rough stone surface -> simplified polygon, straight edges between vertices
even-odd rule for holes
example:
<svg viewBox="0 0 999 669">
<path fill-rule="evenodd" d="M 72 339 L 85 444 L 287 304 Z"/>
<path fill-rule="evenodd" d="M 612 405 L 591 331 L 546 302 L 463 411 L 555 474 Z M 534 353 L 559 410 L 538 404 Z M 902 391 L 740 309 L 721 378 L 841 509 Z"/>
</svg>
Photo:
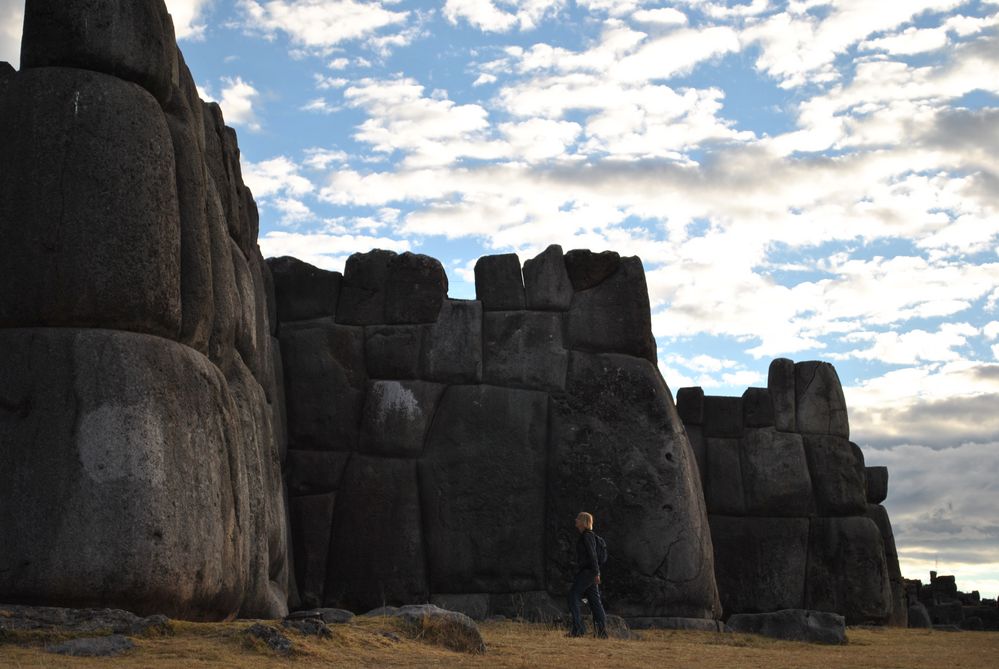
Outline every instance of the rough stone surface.
<svg viewBox="0 0 999 669">
<path fill-rule="evenodd" d="M 843 616 L 832 613 L 799 609 L 790 609 L 766 613 L 750 614 L 737 614 L 730 617 L 727 623 L 732 632 L 756 634 L 778 639 L 821 644 L 840 645 L 846 643 L 845 624 Z"/>
<path fill-rule="evenodd" d="M 322 494 L 336 491 L 339 487 L 343 471 L 351 453 L 340 451 L 315 451 L 289 450 L 287 462 L 287 486 L 289 494 L 293 496 Z"/>
<path fill-rule="evenodd" d="M 525 261 L 522 272 L 525 286 L 527 308 L 533 310 L 556 311 L 568 311 L 573 295 L 573 287 L 566 270 L 562 248 L 557 245 L 551 245 L 536 257 Z"/>
<path fill-rule="evenodd" d="M 331 639 L 333 635 L 330 629 L 320 616 L 313 618 L 291 619 L 286 619 L 282 622 L 282 626 L 295 631 L 306 636 L 315 636 L 322 639 Z"/>
<path fill-rule="evenodd" d="M 322 604 L 336 493 L 323 494 L 293 497 L 290 501 L 291 535 L 295 545 L 299 547 L 295 576 L 301 604 L 307 607 L 316 607 Z"/>
<path fill-rule="evenodd" d="M 54 326 L 106 327 L 150 333 L 176 340 L 181 330 L 181 239 L 173 147 L 166 120 L 156 101 L 140 87 L 107 75 L 70 68 L 47 68 L 23 71 L 13 78 L 0 100 L 0 147 L 0 237 L 5 241 L 0 246 L 0 327 Z"/>
<path fill-rule="evenodd" d="M 584 291 L 599 285 L 617 271 L 621 262 L 621 256 L 615 252 L 607 251 L 596 253 L 586 250 L 570 250 L 564 257 L 564 262 L 571 284 L 575 291 Z"/>
<path fill-rule="evenodd" d="M 447 298 L 448 281 L 442 265 L 438 260 L 425 255 L 406 252 L 393 258 L 389 261 L 385 300 L 385 322 L 392 324 L 431 323 L 437 319 L 443 300 Z"/>
<path fill-rule="evenodd" d="M 511 619 L 545 623 L 548 624 L 562 622 L 567 614 L 564 598 L 557 601 L 547 591 L 529 591 L 510 593 L 494 593 L 490 595 L 490 609 L 494 614 L 498 614 Z"/>
<path fill-rule="evenodd" d="M 485 311 L 521 310 L 525 308 L 525 293 L 520 262 L 517 254 L 504 254 L 500 255 L 485 256 L 478 259 L 474 268 L 476 291 L 476 297 Z"/>
<path fill-rule="evenodd" d="M 86 0 L 74 2 L 55 0 L 27 0 L 24 9 L 24 29 L 21 45 L 21 69 L 57 66 L 78 68 L 105 73 L 143 86 L 161 102 L 166 103 L 170 97 L 173 83 L 178 77 L 178 63 L 173 24 L 162 0 Z"/>
<path fill-rule="evenodd" d="M 697 464 L 699 477 L 703 491 L 707 490 L 707 444 L 701 426 L 697 425 L 686 425 L 686 430 L 689 442 Z"/>
<path fill-rule="evenodd" d="M 490 612 L 490 593 L 465 593 L 463 594 L 435 594 L 431 596 L 430 603 L 442 609 L 461 613 L 476 621 L 485 620 Z"/>
<path fill-rule="evenodd" d="M 450 387 L 442 398 L 435 422 L 427 441 L 427 456 L 420 464 L 423 516 L 432 591 L 489 592 L 543 589 L 543 561 L 547 411 L 548 399 L 544 393 L 480 385 Z"/>
<path fill-rule="evenodd" d="M 420 359 L 424 336 L 429 326 L 415 325 L 384 325 L 365 327 L 365 358 L 369 377 L 377 379 L 405 380 L 419 378 Z"/>
<path fill-rule="evenodd" d="M 361 425 L 359 452 L 367 454 L 391 457 L 419 457 L 422 453 L 430 424 L 434 417 L 438 402 L 444 391 L 444 385 L 418 381 L 369 381 L 367 389 Z"/>
<path fill-rule="evenodd" d="M 888 472 L 887 467 L 881 466 L 867 466 L 865 470 L 866 498 L 868 503 L 873 504 L 880 504 L 887 498 L 888 492 Z"/>
<path fill-rule="evenodd" d="M 559 597 L 572 577 L 576 532 L 571 522 L 580 509 L 588 509 L 600 519 L 596 529 L 613 548 L 606 566 L 608 598 L 619 615 L 674 615 L 714 618 L 720 613 L 713 574 L 709 529 L 693 456 L 667 387 L 653 364 L 632 356 L 572 353 L 565 395 L 553 396 L 550 434 L 547 526 L 548 588 Z"/>
<path fill-rule="evenodd" d="M 278 321 L 288 322 L 336 316 L 337 307 L 342 278 L 340 273 L 321 269 L 292 257 L 285 256 L 266 260 L 273 278 Z"/>
<path fill-rule="evenodd" d="M 691 630 L 713 632 L 725 632 L 725 625 L 722 621 L 710 619 L 661 616 L 663 617 L 630 617 L 625 619 L 632 630 L 655 629 Z"/>
<path fill-rule="evenodd" d="M 585 290 L 578 290 L 573 298 L 568 320 L 568 340 L 570 349 L 596 353 L 608 352 L 627 354 L 656 362 L 656 344 L 651 332 L 651 319 L 647 286 L 641 260 L 635 256 L 621 259 L 615 272 L 597 285 Z"/>
<path fill-rule="evenodd" d="M 751 515 L 774 516 L 802 516 L 815 512 L 811 481 L 801 436 L 775 431 L 771 428 L 748 429 L 740 443 L 746 512 Z"/>
<path fill-rule="evenodd" d="M 258 640 L 262 642 L 270 649 L 280 655 L 286 655 L 290 654 L 293 648 L 293 644 L 278 628 L 260 623 L 255 623 L 243 631 L 244 635 L 249 638 Z"/>
<path fill-rule="evenodd" d="M 703 428 L 705 437 L 738 438 L 742 436 L 743 430 L 743 409 L 741 397 L 710 396 L 704 396 L 703 407 Z"/>
<path fill-rule="evenodd" d="M 344 609 L 330 608 L 315 608 L 296 611 L 288 615 L 286 619 L 290 620 L 299 619 L 317 618 L 328 624 L 346 624 L 352 622 L 356 615 L 350 611 Z"/>
<path fill-rule="evenodd" d="M 730 613 L 774 611 L 787 608 L 803 608 L 804 602 L 809 540 L 809 520 L 805 518 L 746 518 L 712 515 L 710 519 L 715 561 L 715 572 L 723 610 Z"/>
<path fill-rule="evenodd" d="M 483 381 L 489 384 L 553 391 L 564 390 L 569 353 L 564 348 L 562 334 L 562 315 L 555 313 L 516 311 L 494 311 L 485 313 L 483 327 L 484 348 Z"/>
<path fill-rule="evenodd" d="M 135 645 L 132 640 L 122 635 L 115 634 L 108 636 L 71 639 L 61 643 L 49 645 L 45 647 L 46 652 L 77 657 L 108 657 L 121 655 L 133 649 Z"/>
<path fill-rule="evenodd" d="M 482 379 L 482 306 L 480 302 L 447 299 L 442 305 L 438 321 L 427 329 L 424 335 L 421 360 L 422 377 L 426 380 L 443 383 L 479 383 Z"/>
<path fill-rule="evenodd" d="M 353 610 L 366 610 L 385 603 L 394 604 L 427 600 L 429 592 L 425 559 L 416 463 L 412 461 L 354 455 L 348 463 L 339 491 L 334 519 L 331 553 L 325 589 L 324 605 Z M 372 528 L 385 528 L 387 531 L 373 532 Z"/>
<path fill-rule="evenodd" d="M 0 618 L 3 622 L 3 627 L 12 630 L 40 630 L 79 633 L 107 633 L 125 635 L 170 635 L 172 631 L 169 620 L 165 616 L 157 614 L 144 617 L 140 617 L 128 611 L 117 609 L 73 609 L 69 608 L 15 605 L 0 605 Z"/>
<path fill-rule="evenodd" d="M 768 389 L 764 388 L 748 388 L 742 396 L 743 422 L 744 427 L 751 428 L 759 428 L 770 427 L 774 425 L 774 413 L 773 406 Z"/>
<path fill-rule="evenodd" d="M 677 390 L 676 400 L 677 410 L 680 418 L 685 425 L 694 425 L 701 426 L 704 422 L 704 401 L 705 395 L 701 387 L 688 387 Z"/>
<path fill-rule="evenodd" d="M 777 358 L 770 363 L 768 374 L 768 390 L 770 394 L 774 413 L 774 424 L 777 430 L 788 432 L 793 432 L 797 431 L 795 416 L 795 369 L 793 361 L 785 358 Z"/>
<path fill-rule="evenodd" d="M 393 615 L 408 625 L 411 634 L 427 642 L 445 647 L 458 652 L 485 653 L 485 646 L 478 628 L 472 619 L 461 613 L 441 609 L 431 604 L 401 606 Z"/>
<path fill-rule="evenodd" d="M 740 441 L 736 439 L 707 437 L 705 441 L 706 451 L 706 466 L 708 474 L 708 483 L 704 492 L 708 512 L 714 514 L 744 515 L 746 511 L 745 495 L 740 450 Z"/>
<path fill-rule="evenodd" d="M 933 629 L 933 624 L 930 615 L 925 605 L 918 601 L 909 604 L 907 613 L 908 617 L 908 627 L 918 629 Z"/>
<path fill-rule="evenodd" d="M 832 515 L 863 514 L 866 507 L 866 492 L 863 457 L 859 450 L 845 438 L 825 435 L 803 434 L 805 453 L 808 460 L 810 475 L 819 512 Z"/>
<path fill-rule="evenodd" d="M 338 323 L 349 325 L 372 325 L 385 323 L 385 303 L 389 266 L 397 256 L 394 252 L 382 250 L 373 250 L 367 253 L 357 253 L 350 256 L 347 261 L 341 286 L 336 319 Z"/>
<path fill-rule="evenodd" d="M 882 505 L 869 503 L 867 507 L 866 516 L 872 520 L 877 526 L 884 542 L 884 552 L 889 576 L 891 591 L 892 608 L 890 616 L 885 621 L 886 625 L 896 627 L 908 627 L 906 587 L 905 581 L 901 574 L 897 551 L 892 528 L 887 511 Z"/>
<path fill-rule="evenodd" d="M 830 435 L 849 438 L 849 424 L 845 400 L 839 378 L 834 367 L 829 363 L 814 361 L 795 363 L 795 390 L 796 430 L 803 433 Z"/>
</svg>

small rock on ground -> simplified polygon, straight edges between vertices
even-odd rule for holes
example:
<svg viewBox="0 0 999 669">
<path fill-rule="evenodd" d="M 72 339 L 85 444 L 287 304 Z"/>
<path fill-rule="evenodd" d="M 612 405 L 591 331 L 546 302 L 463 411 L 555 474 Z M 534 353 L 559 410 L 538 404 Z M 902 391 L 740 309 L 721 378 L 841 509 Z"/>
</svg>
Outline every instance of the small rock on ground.
<svg viewBox="0 0 999 669">
<path fill-rule="evenodd" d="M 292 642 L 281 631 L 276 628 L 259 623 L 255 623 L 243 632 L 249 638 L 258 639 L 262 641 L 270 648 L 279 654 L 286 655 L 290 653 L 292 649 Z"/>
<path fill-rule="evenodd" d="M 133 649 L 135 642 L 122 635 L 116 634 L 111 636 L 79 638 L 48 646 L 44 649 L 49 653 L 81 657 L 107 657 L 120 655 Z"/>
</svg>

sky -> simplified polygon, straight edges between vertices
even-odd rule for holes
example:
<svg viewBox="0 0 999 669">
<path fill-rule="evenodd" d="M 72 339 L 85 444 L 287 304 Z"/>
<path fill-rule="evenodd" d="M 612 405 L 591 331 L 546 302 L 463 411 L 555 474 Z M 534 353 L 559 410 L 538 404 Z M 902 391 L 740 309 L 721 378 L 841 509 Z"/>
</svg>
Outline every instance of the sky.
<svg viewBox="0 0 999 669">
<path fill-rule="evenodd" d="M 261 207 L 260 246 L 265 256 L 290 255 L 338 271 L 351 253 L 378 248 L 430 254 L 444 262 L 453 298 L 474 298 L 473 265 L 480 255 L 515 252 L 526 261 L 550 244 L 640 256 L 646 268 L 661 369 L 671 389 L 700 384 L 708 394 L 737 395 L 748 386 L 765 386 L 770 359 L 827 360 L 837 367 L 850 411 L 851 436 L 864 450 L 868 464 L 889 466 L 889 508 L 905 577 L 927 579 L 930 568 L 957 575 L 959 588 L 995 597 L 999 588 L 999 271 L 999 0 L 845 0 L 648 2 L 643 0 L 167 0 L 187 62 L 205 99 L 217 100 L 240 139 L 244 177 Z M 0 58 L 17 66 L 23 0 L 0 0 Z"/>
</svg>

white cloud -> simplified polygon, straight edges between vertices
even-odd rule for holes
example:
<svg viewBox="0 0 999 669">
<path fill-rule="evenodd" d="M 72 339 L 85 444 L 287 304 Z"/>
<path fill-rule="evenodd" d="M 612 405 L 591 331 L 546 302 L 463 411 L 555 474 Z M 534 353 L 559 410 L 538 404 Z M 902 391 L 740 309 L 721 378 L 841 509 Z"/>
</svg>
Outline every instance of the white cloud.
<svg viewBox="0 0 999 669">
<path fill-rule="evenodd" d="M 900 332 L 895 331 L 883 332 L 860 331 L 849 334 L 844 339 L 849 342 L 863 341 L 869 343 L 868 347 L 854 350 L 844 353 L 830 353 L 828 357 L 838 360 L 853 358 L 865 360 L 872 360 L 887 364 L 902 364 L 913 365 L 922 361 L 937 362 L 960 360 L 964 357 L 957 349 L 965 347 L 969 337 L 979 334 L 979 330 L 967 323 L 943 323 L 935 333 L 917 329 Z"/>
<path fill-rule="evenodd" d="M 24 13 L 24 0 L 0 0 L 0 61 L 9 62 L 15 69 L 19 67 L 21 37 Z"/>
<path fill-rule="evenodd" d="M 685 25 L 688 21 L 686 14 L 674 8 L 657 8 L 648 10 L 641 10 L 634 12 L 631 16 L 632 20 L 642 23 L 665 25 Z"/>
<path fill-rule="evenodd" d="M 279 33 L 285 33 L 297 44 L 307 49 L 328 53 L 332 48 L 345 42 L 371 37 L 380 30 L 405 24 L 411 13 L 406 11 L 396 11 L 386 8 L 387 2 L 360 2 L 352 0 L 270 0 L 263 2 L 253 0 L 239 0 L 239 6 L 243 12 L 247 29 L 273 39 Z"/>
<path fill-rule="evenodd" d="M 363 235 L 311 233 L 307 234 L 281 231 L 271 231 L 262 236 L 259 241 L 262 254 L 266 257 L 273 257 L 289 255 L 324 269 L 342 272 L 347 258 L 353 253 L 378 248 L 400 252 L 408 251 L 411 246 L 409 242 L 387 237 L 375 237 Z"/>
<path fill-rule="evenodd" d="M 177 38 L 181 40 L 186 39 L 199 40 L 204 38 L 206 26 L 202 19 L 206 8 L 212 4 L 213 0 L 166 0 L 166 6 L 172 17 Z"/>
<path fill-rule="evenodd" d="M 334 163 L 345 163 L 349 158 L 348 154 L 342 151 L 323 148 L 310 148 L 305 150 L 306 158 L 302 163 L 307 167 L 314 170 L 324 170 Z"/>
<path fill-rule="evenodd" d="M 862 42 L 859 48 L 869 50 L 879 50 L 894 55 L 908 55 L 943 49 L 948 44 L 947 30 L 943 27 L 925 29 L 910 27 L 899 33 L 875 39 Z"/>
<path fill-rule="evenodd" d="M 248 162 L 243 158 L 241 168 L 244 181 L 257 199 L 267 199 L 279 194 L 287 196 L 300 197 L 314 192 L 314 185 L 306 178 L 299 174 L 299 167 L 291 160 L 283 155 L 256 163 Z"/>
<path fill-rule="evenodd" d="M 228 77 L 222 77 L 222 89 L 220 103 L 226 123 L 232 125 L 241 125 L 252 131 L 259 131 L 261 126 L 254 109 L 254 105 L 260 94 L 252 83 L 244 81 L 240 76 L 234 78 Z"/>
<path fill-rule="evenodd" d="M 982 333 L 987 339 L 992 340 L 999 338 L 999 321 L 992 321 L 987 324 L 983 327 Z"/>
<path fill-rule="evenodd" d="M 332 105 L 323 97 L 319 97 L 309 101 L 299 109 L 303 111 L 314 112 L 324 114 L 330 114 L 339 111 L 339 107 Z"/>
<path fill-rule="evenodd" d="M 564 4 L 564 0 L 499 0 L 495 3 L 491 0 L 446 0 L 443 10 L 444 16 L 453 24 L 457 24 L 463 19 L 473 26 L 485 32 L 506 32 L 516 27 L 521 30 L 529 30 L 535 28 L 542 20 L 558 11 Z"/>
<path fill-rule="evenodd" d="M 274 199 L 270 204 L 280 212 L 280 219 L 282 224 L 287 225 L 308 221 L 314 219 L 315 215 L 309 207 L 302 201 L 298 199 L 289 197 L 280 197 Z"/>
</svg>

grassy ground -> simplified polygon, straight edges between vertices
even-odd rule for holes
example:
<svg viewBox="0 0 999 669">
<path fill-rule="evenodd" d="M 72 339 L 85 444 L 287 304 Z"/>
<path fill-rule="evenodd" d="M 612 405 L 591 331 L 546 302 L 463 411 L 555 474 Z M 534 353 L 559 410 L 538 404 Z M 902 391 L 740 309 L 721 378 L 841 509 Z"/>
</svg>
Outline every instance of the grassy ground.
<svg viewBox="0 0 999 669">
<path fill-rule="evenodd" d="M 0 667 L 22 668 L 37 667 L 140 667 L 180 669 L 199 669 L 205 667 L 303 668 L 308 667 L 532 667 L 677 668 L 844 669 L 903 668 L 907 669 L 992 668 L 999 666 L 999 633 L 852 628 L 848 630 L 849 645 L 834 647 L 777 641 L 754 636 L 683 631 L 643 631 L 639 640 L 566 639 L 561 631 L 538 625 L 511 623 L 484 623 L 480 627 L 488 649 L 484 656 L 452 652 L 406 636 L 403 631 L 388 619 L 359 619 L 353 624 L 333 627 L 334 639 L 325 641 L 287 631 L 296 648 L 291 656 L 281 657 L 260 644 L 249 643 L 241 633 L 251 623 L 205 624 L 175 622 L 173 636 L 137 638 L 135 651 L 117 658 L 71 658 L 46 653 L 39 647 L 56 639 L 50 635 L 20 632 L 10 635 L 0 646 Z M 383 635 L 387 631 L 396 633 L 398 641 Z"/>
</svg>

